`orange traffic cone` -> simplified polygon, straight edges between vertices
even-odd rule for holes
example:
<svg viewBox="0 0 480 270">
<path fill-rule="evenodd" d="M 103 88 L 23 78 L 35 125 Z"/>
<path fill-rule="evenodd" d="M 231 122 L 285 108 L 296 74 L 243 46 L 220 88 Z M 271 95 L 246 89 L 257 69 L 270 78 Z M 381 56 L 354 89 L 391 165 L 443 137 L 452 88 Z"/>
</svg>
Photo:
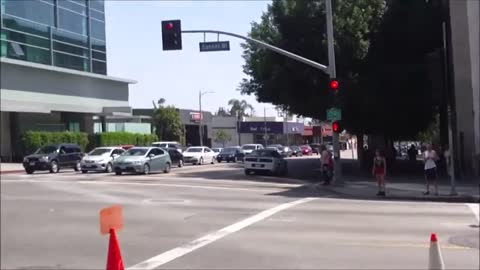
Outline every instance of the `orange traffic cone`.
<svg viewBox="0 0 480 270">
<path fill-rule="evenodd" d="M 107 260 L 106 270 L 124 270 L 124 268 L 119 245 L 116 234 L 115 229 L 110 229 L 110 236 Z"/>
<path fill-rule="evenodd" d="M 435 233 L 433 233 L 432 232 L 430 241 L 429 258 L 429 264 L 428 269 L 431 270 L 444 270 L 445 268 L 439 244 Z"/>
</svg>

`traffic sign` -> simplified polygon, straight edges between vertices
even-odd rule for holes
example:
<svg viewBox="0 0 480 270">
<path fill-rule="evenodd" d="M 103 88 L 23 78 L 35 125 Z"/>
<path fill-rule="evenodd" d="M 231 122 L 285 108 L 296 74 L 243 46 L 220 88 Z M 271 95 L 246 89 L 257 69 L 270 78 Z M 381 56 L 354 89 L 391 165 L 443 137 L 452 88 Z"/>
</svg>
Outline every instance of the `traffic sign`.
<svg viewBox="0 0 480 270">
<path fill-rule="evenodd" d="M 229 41 L 220 41 L 218 42 L 201 42 L 199 43 L 200 51 L 201 52 L 222 51 L 228 51 L 230 50 Z"/>
<path fill-rule="evenodd" d="M 341 120 L 341 109 L 337 108 L 331 108 L 327 110 L 327 120 L 333 121 L 337 121 Z"/>
</svg>

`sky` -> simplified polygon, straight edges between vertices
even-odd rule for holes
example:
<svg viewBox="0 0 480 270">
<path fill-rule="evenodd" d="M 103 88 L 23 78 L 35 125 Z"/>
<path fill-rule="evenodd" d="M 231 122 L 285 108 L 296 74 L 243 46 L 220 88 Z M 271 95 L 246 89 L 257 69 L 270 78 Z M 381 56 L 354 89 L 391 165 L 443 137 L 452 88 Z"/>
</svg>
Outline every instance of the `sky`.
<svg viewBox="0 0 480 270">
<path fill-rule="evenodd" d="M 136 80 L 138 83 L 130 86 L 130 105 L 134 108 L 152 108 L 152 100 L 165 98 L 167 104 L 184 109 L 199 109 L 199 91 L 214 91 L 202 97 L 202 110 L 216 112 L 219 107 L 228 107 L 228 101 L 233 98 L 246 100 L 253 105 L 257 114 L 263 115 L 264 106 L 267 108 L 267 115 L 277 115 L 272 104 L 261 104 L 256 101 L 254 96 L 241 95 L 237 88 L 242 79 L 246 77 L 242 69 L 244 62 L 242 57 L 241 40 L 227 36 L 220 36 L 221 41 L 230 40 L 230 51 L 222 52 L 199 52 L 199 42 L 203 42 L 203 34 L 182 34 L 183 49 L 179 51 L 162 51 L 161 28 L 161 20 L 181 19 L 182 30 L 222 30 L 247 36 L 253 21 L 259 21 L 261 16 L 271 1 L 146 1 L 108 0 L 106 4 L 106 24 L 108 75 Z M 217 34 L 207 34 L 206 41 L 217 41 Z"/>
</svg>

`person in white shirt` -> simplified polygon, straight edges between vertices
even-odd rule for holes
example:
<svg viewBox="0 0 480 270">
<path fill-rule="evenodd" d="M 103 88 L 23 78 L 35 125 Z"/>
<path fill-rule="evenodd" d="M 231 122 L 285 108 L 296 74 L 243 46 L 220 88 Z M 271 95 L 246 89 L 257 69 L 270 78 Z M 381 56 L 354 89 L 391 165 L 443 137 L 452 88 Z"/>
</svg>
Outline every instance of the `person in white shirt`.
<svg viewBox="0 0 480 270">
<path fill-rule="evenodd" d="M 432 181 L 435 186 L 435 195 L 438 195 L 437 171 L 436 161 L 438 160 L 438 158 L 437 153 L 433 149 L 431 144 L 428 144 L 426 150 L 423 154 L 425 164 L 424 167 L 425 174 L 426 180 L 426 192 L 424 192 L 425 196 L 430 194 L 430 185 Z"/>
</svg>

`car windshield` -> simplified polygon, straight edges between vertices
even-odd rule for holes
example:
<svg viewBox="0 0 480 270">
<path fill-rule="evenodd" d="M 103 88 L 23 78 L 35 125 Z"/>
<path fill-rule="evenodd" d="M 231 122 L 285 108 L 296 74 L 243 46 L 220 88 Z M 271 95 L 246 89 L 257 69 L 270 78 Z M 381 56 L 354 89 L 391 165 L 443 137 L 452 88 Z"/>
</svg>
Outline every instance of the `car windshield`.
<svg viewBox="0 0 480 270">
<path fill-rule="evenodd" d="M 143 156 L 147 153 L 148 149 L 138 148 L 132 148 L 128 150 L 122 155 L 127 156 Z"/>
<path fill-rule="evenodd" d="M 216 148 L 213 148 L 212 151 L 217 153 L 220 152 L 220 149 Z"/>
<path fill-rule="evenodd" d="M 247 150 L 252 150 L 256 149 L 256 146 L 254 145 L 246 145 L 242 147 L 242 149 Z"/>
<path fill-rule="evenodd" d="M 57 149 L 57 147 L 55 146 L 45 146 L 40 148 L 34 153 L 37 154 L 47 154 L 54 153 Z"/>
<path fill-rule="evenodd" d="M 92 150 L 90 153 L 89 151 L 89 155 L 94 155 L 92 156 L 98 155 L 102 155 L 106 153 L 108 153 L 112 150 L 110 149 L 96 149 Z"/>
<path fill-rule="evenodd" d="M 222 149 L 221 153 L 235 153 L 237 149 L 235 148 L 224 148 L 226 149 Z"/>
<path fill-rule="evenodd" d="M 160 145 L 159 143 L 157 147 L 164 148 L 168 148 L 168 144 L 166 143 L 161 143 Z"/>
<path fill-rule="evenodd" d="M 275 150 L 271 149 L 273 150 L 268 149 L 264 149 L 262 150 L 257 150 L 252 152 L 249 156 L 260 157 L 274 157 L 275 155 Z"/>
<path fill-rule="evenodd" d="M 202 148 L 189 148 L 184 152 L 198 153 L 202 152 Z"/>
</svg>

